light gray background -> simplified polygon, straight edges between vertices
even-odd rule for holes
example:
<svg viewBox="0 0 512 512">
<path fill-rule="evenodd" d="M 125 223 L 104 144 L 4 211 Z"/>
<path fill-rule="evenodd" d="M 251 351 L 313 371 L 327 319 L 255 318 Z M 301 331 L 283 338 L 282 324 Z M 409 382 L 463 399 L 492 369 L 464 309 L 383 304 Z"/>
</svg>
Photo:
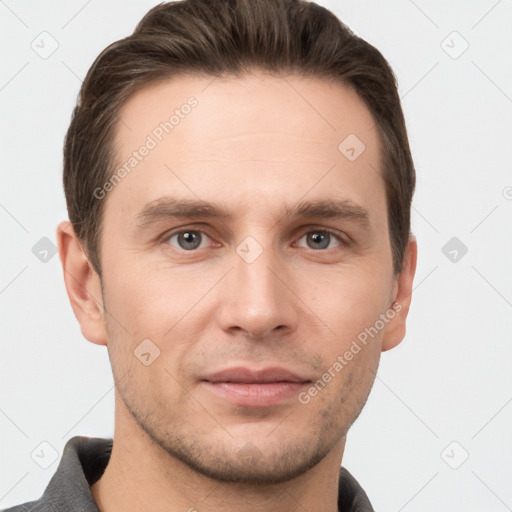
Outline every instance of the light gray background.
<svg viewBox="0 0 512 512">
<path fill-rule="evenodd" d="M 512 375 L 511 370 L 512 298 L 512 69 L 512 1 L 326 1 L 317 2 L 332 10 L 356 32 L 378 48 L 390 62 L 397 76 L 418 176 L 412 224 L 419 243 L 419 261 L 406 339 L 399 347 L 383 354 L 379 374 L 366 407 L 349 434 L 343 464 L 361 481 L 377 511 L 474 511 L 499 512 L 512 509 Z M 58 254 L 41 263 L 31 250 L 43 236 L 55 242 L 55 225 L 67 217 L 61 183 L 63 139 L 82 78 L 100 51 L 111 42 L 129 34 L 154 1 L 91 0 L 36 2 L 0 0 L 1 45 L 0 112 L 2 149 L 0 203 L 2 242 L 0 273 L 0 508 L 38 498 L 56 469 L 65 442 L 74 435 L 113 436 L 114 389 L 106 348 L 93 345 L 83 338 L 68 301 Z M 469 249 L 454 263 L 441 250 L 455 236 Z M 31 48 L 32 41 L 48 49 L 51 43 L 45 30 L 58 42 L 58 49 L 45 60 Z M 44 452 L 39 463 L 52 462 L 52 450 L 43 441 L 57 450 L 55 462 L 43 470 L 30 455 Z"/>
</svg>

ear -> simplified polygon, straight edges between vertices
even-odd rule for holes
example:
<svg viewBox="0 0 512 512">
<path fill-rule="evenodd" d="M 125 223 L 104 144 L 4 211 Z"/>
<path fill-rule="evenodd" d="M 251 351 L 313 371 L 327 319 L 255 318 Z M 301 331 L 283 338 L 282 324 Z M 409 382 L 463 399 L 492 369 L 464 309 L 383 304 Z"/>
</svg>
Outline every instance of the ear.
<svg viewBox="0 0 512 512">
<path fill-rule="evenodd" d="M 402 271 L 395 279 L 392 308 L 395 312 L 395 316 L 387 325 L 383 333 L 382 342 L 382 351 L 386 351 L 395 347 L 402 341 L 406 333 L 406 320 L 411 302 L 413 281 L 416 269 L 417 255 L 417 245 L 416 238 L 410 234 L 404 257 Z"/>
<path fill-rule="evenodd" d="M 63 221 L 57 226 L 56 236 L 58 243 L 59 256 L 62 264 L 65 284 L 68 296 L 74 313 L 80 325 L 83 336 L 91 342 L 100 345 L 107 345 L 107 340 L 104 319 L 104 311 L 100 279 L 97 273 L 90 264 L 70 221 Z"/>
</svg>

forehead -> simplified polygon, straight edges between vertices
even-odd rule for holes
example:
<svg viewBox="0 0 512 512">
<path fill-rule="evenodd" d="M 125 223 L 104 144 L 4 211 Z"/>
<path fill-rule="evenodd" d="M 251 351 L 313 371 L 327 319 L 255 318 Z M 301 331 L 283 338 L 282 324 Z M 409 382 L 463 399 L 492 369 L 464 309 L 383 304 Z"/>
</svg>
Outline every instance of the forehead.
<svg viewBox="0 0 512 512">
<path fill-rule="evenodd" d="M 377 127 L 369 110 L 353 89 L 335 82 L 292 75 L 281 76 L 259 72 L 254 72 L 241 77 L 179 76 L 140 90 L 127 101 L 120 112 L 115 138 L 117 169 L 124 167 L 123 178 L 109 194 L 109 203 L 122 200 L 133 206 L 141 206 L 163 194 L 187 196 L 193 195 L 207 200 L 236 201 L 237 197 L 246 205 L 248 198 L 264 207 L 265 197 L 269 200 L 297 201 L 306 193 L 316 195 L 339 193 L 361 203 L 371 200 L 371 194 L 383 196 L 383 184 L 380 174 L 380 144 Z"/>
</svg>

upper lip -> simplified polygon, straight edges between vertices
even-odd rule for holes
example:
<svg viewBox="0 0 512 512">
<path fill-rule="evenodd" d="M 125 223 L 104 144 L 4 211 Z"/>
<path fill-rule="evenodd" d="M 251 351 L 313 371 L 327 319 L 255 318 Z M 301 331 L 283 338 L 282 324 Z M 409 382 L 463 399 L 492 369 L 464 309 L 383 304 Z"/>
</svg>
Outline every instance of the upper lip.
<svg viewBox="0 0 512 512">
<path fill-rule="evenodd" d="M 286 369 L 278 367 L 271 367 L 258 370 L 253 370 L 243 367 L 233 367 L 224 369 L 206 376 L 202 379 L 211 382 L 222 382 L 253 383 L 259 383 L 280 382 L 284 381 L 291 382 L 308 382 L 308 379 L 303 378 L 292 372 Z"/>
</svg>

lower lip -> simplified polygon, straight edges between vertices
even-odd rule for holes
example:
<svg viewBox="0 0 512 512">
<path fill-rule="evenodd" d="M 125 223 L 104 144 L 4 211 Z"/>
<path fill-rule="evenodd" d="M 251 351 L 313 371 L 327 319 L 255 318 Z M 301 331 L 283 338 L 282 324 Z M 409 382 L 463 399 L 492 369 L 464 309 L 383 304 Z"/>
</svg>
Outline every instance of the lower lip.
<svg viewBox="0 0 512 512">
<path fill-rule="evenodd" d="M 208 388 L 218 395 L 228 400 L 237 405 L 255 407 L 261 407 L 276 404 L 281 401 L 297 395 L 303 387 L 308 384 L 305 382 L 291 382 L 287 381 L 267 383 L 256 383 L 252 384 L 229 382 L 214 382 L 204 381 Z"/>
</svg>

